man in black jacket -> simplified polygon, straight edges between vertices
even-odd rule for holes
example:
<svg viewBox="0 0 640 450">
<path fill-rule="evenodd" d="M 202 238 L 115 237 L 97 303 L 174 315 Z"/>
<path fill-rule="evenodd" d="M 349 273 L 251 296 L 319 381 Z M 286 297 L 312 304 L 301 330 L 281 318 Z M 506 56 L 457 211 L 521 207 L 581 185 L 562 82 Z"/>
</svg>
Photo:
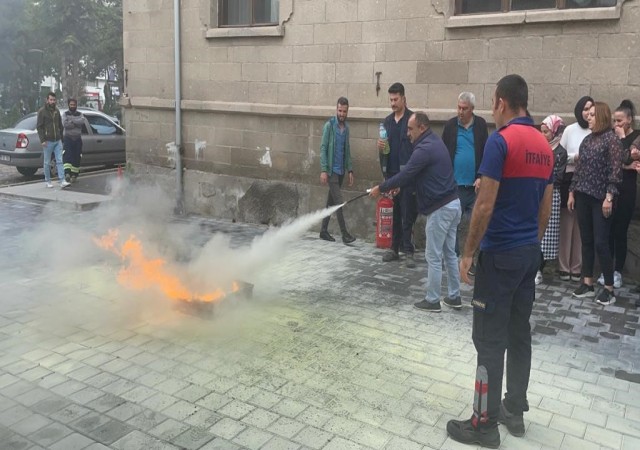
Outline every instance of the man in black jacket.
<svg viewBox="0 0 640 450">
<path fill-rule="evenodd" d="M 381 155 L 381 164 L 385 179 L 391 177 L 401 171 L 407 163 L 412 153 L 413 149 L 407 133 L 407 124 L 412 111 L 407 108 L 404 86 L 400 83 L 394 83 L 388 89 L 390 104 L 393 112 L 385 118 L 384 124 L 387 134 L 387 140 L 378 139 L 377 145 Z M 406 266 L 410 268 L 415 267 L 414 254 L 414 246 L 412 237 L 413 227 L 417 217 L 416 194 L 414 185 L 406 185 L 394 199 L 393 217 L 392 245 L 390 250 L 383 255 L 383 262 L 399 260 L 398 250 L 402 249 L 406 255 Z M 389 152 L 388 157 L 382 158 L 385 145 L 389 145 Z"/>
<path fill-rule="evenodd" d="M 446 123 L 443 130 L 442 138 L 450 154 L 453 163 L 455 180 L 458 186 L 458 194 L 460 199 L 463 217 L 470 217 L 475 201 L 480 179 L 478 173 L 488 135 L 487 125 L 484 119 L 474 114 L 475 96 L 472 92 L 462 92 L 458 97 L 457 110 L 458 114 Z M 456 254 L 460 256 L 459 241 L 458 236 L 455 246 Z M 460 225 L 457 232 L 460 236 Z M 473 267 L 470 272 L 473 276 Z"/>
<path fill-rule="evenodd" d="M 63 128 L 60 112 L 56 105 L 57 100 L 55 92 L 49 92 L 47 96 L 47 101 L 45 105 L 38 110 L 36 127 L 43 150 L 43 159 L 45 179 L 47 188 L 54 188 L 51 178 L 50 166 L 52 155 L 55 159 L 60 185 L 63 189 L 71 184 L 64 179 L 64 173 L 62 156 L 63 150 L 62 146 Z"/>
</svg>

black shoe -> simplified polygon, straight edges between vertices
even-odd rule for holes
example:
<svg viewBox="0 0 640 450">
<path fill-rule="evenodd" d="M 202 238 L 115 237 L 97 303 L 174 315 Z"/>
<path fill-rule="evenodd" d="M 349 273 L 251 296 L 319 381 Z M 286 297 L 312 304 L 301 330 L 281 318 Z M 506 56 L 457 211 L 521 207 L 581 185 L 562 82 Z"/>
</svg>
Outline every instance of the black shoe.
<svg viewBox="0 0 640 450">
<path fill-rule="evenodd" d="M 594 296 L 595 292 L 593 286 L 589 286 L 583 283 L 572 293 L 573 297 L 580 298 L 582 298 L 590 296 Z"/>
<path fill-rule="evenodd" d="M 463 308 L 462 307 L 461 297 L 459 296 L 455 298 L 451 298 L 447 297 L 443 300 L 444 304 L 452 308 L 459 309 Z"/>
<path fill-rule="evenodd" d="M 596 302 L 601 305 L 605 306 L 613 304 L 616 302 L 616 298 L 614 292 L 609 290 L 605 288 L 603 288 L 601 292 L 597 295 Z"/>
<path fill-rule="evenodd" d="M 463 421 L 455 420 L 450 420 L 447 424 L 447 433 L 455 441 L 465 444 L 474 444 L 489 448 L 499 448 L 500 444 L 500 435 L 497 426 L 492 426 L 485 428 L 476 428 L 472 426 L 471 419 Z"/>
<path fill-rule="evenodd" d="M 472 263 L 467 273 L 468 275 L 469 276 L 474 277 L 476 273 L 476 267 L 474 263 Z"/>
<path fill-rule="evenodd" d="M 571 277 L 570 273 L 562 271 L 559 271 L 558 273 L 560 280 L 565 281 L 570 281 Z"/>
<path fill-rule="evenodd" d="M 581 274 L 572 274 L 574 273 L 570 274 L 570 281 L 575 282 L 580 282 L 582 281 L 582 277 Z"/>
<path fill-rule="evenodd" d="M 72 183 L 76 183 L 77 182 L 77 178 L 79 177 L 75 176 L 72 175 L 71 178 L 70 182 Z"/>
<path fill-rule="evenodd" d="M 441 306 L 439 301 L 434 303 L 426 302 L 428 301 L 424 300 L 416 303 L 415 302 L 414 307 L 418 309 L 430 312 L 441 312 Z"/>
<path fill-rule="evenodd" d="M 327 241 L 334 242 L 335 242 L 335 238 L 334 238 L 326 231 L 321 231 L 319 235 L 320 238 Z"/>
<path fill-rule="evenodd" d="M 414 255 L 413 253 L 407 253 L 406 256 L 405 266 L 408 268 L 415 268 L 416 266 Z"/>
<path fill-rule="evenodd" d="M 351 235 L 347 232 L 343 232 L 342 235 L 342 240 L 344 244 L 349 244 L 355 241 L 357 239 Z"/>
<path fill-rule="evenodd" d="M 399 256 L 396 250 L 389 250 L 383 255 L 382 260 L 384 262 L 388 262 L 395 261 L 399 260 Z"/>
<path fill-rule="evenodd" d="M 525 428 L 523 418 L 523 416 L 510 413 L 504 405 L 504 402 L 502 402 L 499 410 L 498 421 L 506 426 L 510 434 L 517 437 L 522 437 L 525 433 Z"/>
<path fill-rule="evenodd" d="M 66 173 L 64 177 L 66 182 L 70 182 L 71 178 L 70 174 Z"/>
</svg>

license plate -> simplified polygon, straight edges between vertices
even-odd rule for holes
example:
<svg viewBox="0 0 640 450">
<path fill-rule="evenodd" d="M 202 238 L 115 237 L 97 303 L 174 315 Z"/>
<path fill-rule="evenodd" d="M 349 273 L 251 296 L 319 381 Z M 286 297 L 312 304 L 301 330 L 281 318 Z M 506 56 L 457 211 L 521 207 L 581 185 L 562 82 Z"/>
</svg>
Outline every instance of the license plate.
<svg viewBox="0 0 640 450">
<path fill-rule="evenodd" d="M 0 161 L 11 161 L 11 160 L 10 156 L 6 155 L 0 155 Z"/>
</svg>

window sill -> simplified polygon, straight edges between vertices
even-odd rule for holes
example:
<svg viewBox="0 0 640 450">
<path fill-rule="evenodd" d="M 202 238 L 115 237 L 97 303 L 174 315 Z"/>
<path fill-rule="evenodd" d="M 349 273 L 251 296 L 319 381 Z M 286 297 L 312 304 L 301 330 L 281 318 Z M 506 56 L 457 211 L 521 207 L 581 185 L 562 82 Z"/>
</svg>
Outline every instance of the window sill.
<svg viewBox="0 0 640 450">
<path fill-rule="evenodd" d="M 204 36 L 208 39 L 228 38 L 247 37 L 280 37 L 284 36 L 284 27 L 280 25 L 276 25 L 272 26 L 250 27 L 209 28 Z"/>
<path fill-rule="evenodd" d="M 445 23 L 445 28 L 459 28 L 485 26 L 507 25 L 527 23 L 562 22 L 571 21 L 604 20 L 619 19 L 621 14 L 621 4 L 616 6 L 578 9 L 554 10 L 518 11 L 517 12 L 452 16 L 447 19 Z"/>
</svg>

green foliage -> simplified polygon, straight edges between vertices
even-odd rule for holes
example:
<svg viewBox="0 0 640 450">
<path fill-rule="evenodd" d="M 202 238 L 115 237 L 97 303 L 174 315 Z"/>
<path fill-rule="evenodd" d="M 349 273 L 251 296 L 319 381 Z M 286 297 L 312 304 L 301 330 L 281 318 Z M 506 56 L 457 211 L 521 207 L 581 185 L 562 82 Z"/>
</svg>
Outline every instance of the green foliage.
<svg viewBox="0 0 640 450">
<path fill-rule="evenodd" d="M 62 83 L 62 98 L 79 97 L 87 81 L 92 81 L 111 67 L 121 79 L 123 60 L 122 37 L 122 0 L 0 0 L 0 7 L 0 54 L 0 86 L 1 90 L 0 107 L 6 111 L 21 102 L 30 110 L 43 103 L 35 100 L 39 98 L 39 83 L 45 76 L 53 76 Z"/>
</svg>

